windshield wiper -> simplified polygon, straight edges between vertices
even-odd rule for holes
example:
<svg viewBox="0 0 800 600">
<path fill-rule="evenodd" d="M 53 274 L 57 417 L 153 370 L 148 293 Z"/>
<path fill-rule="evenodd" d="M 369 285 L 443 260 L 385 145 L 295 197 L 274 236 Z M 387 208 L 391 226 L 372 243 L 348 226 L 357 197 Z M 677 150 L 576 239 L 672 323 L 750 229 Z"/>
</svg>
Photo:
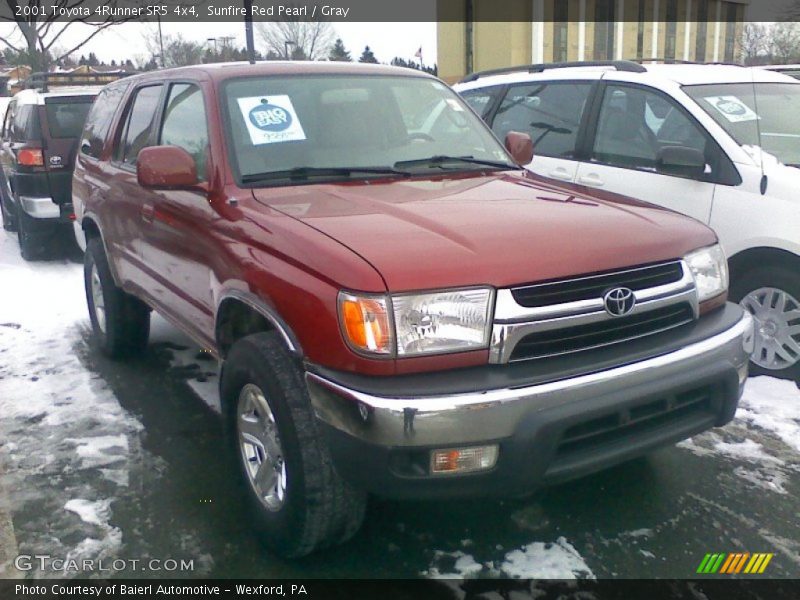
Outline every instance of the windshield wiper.
<svg viewBox="0 0 800 600">
<path fill-rule="evenodd" d="M 350 177 L 360 173 L 380 175 L 399 175 L 405 177 L 411 176 L 409 172 L 400 170 L 388 167 L 297 167 L 290 169 L 248 174 L 242 176 L 242 183 L 252 183 L 261 181 L 280 180 L 288 180 L 292 181 L 305 180 L 315 177 Z"/>
<path fill-rule="evenodd" d="M 427 158 L 398 161 L 394 165 L 395 168 L 420 166 L 443 167 L 445 163 L 464 163 L 490 167 L 497 169 L 518 169 L 518 166 L 507 162 L 482 159 L 478 159 L 471 156 L 460 156 L 436 155 Z"/>
</svg>

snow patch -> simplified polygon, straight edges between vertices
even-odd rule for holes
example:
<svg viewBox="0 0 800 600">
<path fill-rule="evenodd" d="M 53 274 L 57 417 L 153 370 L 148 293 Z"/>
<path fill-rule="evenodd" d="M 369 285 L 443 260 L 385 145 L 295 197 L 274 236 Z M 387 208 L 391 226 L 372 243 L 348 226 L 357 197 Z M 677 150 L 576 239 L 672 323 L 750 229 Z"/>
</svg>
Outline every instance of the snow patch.
<svg viewBox="0 0 800 600">
<path fill-rule="evenodd" d="M 66 510 L 77 514 L 80 518 L 84 522 L 102 527 L 108 527 L 108 522 L 110 514 L 110 500 L 103 500 L 94 502 L 83 499 L 71 499 L 63 506 Z"/>
<path fill-rule="evenodd" d="M 580 578 L 597 579 L 576 549 L 562 535 L 553 544 L 538 542 L 532 543 L 508 553 L 502 563 L 497 567 L 500 572 L 512 578 L 551 579 L 573 579 Z"/>
<path fill-rule="evenodd" d="M 737 414 L 737 418 L 757 428 L 769 431 L 778 437 L 787 445 L 800 452 L 800 390 L 794 382 L 763 376 L 751 378 L 747 381 Z"/>
</svg>

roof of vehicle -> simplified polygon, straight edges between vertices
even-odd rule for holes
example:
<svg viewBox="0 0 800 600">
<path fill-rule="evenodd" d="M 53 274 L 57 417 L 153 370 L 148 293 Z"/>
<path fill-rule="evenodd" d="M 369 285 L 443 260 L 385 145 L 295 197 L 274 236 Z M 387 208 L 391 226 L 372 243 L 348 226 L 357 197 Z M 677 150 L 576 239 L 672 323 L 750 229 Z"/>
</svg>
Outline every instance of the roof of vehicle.
<svg viewBox="0 0 800 600">
<path fill-rule="evenodd" d="M 170 78 L 193 75 L 204 73 L 211 79 L 220 81 L 225 79 L 249 76 L 334 74 L 341 75 L 384 75 L 426 77 L 436 79 L 431 75 L 414 69 L 376 64 L 330 61 L 261 61 L 254 64 L 243 62 L 213 63 L 153 71 L 133 76 L 131 80 Z"/>
<path fill-rule="evenodd" d="M 800 64 L 780 64 L 776 65 L 762 65 L 755 67 L 761 69 L 778 71 L 789 70 L 800 70 Z"/>
<path fill-rule="evenodd" d="M 57 88 L 57 91 L 42 92 L 35 89 L 28 89 L 22 90 L 14 95 L 13 99 L 19 104 L 36 104 L 43 105 L 48 98 L 61 97 L 71 97 L 80 96 L 95 97 L 101 90 L 102 86 L 67 86 Z"/>
<path fill-rule="evenodd" d="M 563 78 L 569 75 L 579 76 L 583 73 L 611 72 L 620 71 L 631 74 L 634 79 L 637 74 L 656 76 L 681 85 L 693 85 L 723 83 L 775 82 L 798 83 L 795 79 L 783 74 L 773 71 L 726 64 L 683 63 L 677 64 L 635 63 L 628 61 L 615 61 L 604 63 L 570 63 L 566 66 L 550 65 L 534 65 L 505 69 L 500 72 L 489 72 L 469 76 L 457 87 L 463 90 L 551 77 Z"/>
</svg>

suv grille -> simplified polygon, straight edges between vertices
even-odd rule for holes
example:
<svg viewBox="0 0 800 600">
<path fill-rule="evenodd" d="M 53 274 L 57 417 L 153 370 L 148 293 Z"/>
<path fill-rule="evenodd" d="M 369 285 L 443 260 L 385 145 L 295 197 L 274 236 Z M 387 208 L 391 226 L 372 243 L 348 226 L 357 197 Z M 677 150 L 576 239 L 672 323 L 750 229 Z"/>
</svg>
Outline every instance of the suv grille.
<svg viewBox="0 0 800 600">
<path fill-rule="evenodd" d="M 717 408 L 718 389 L 713 386 L 705 386 L 681 393 L 660 398 L 619 411 L 594 418 L 570 427 L 564 431 L 556 450 L 556 459 L 597 450 L 598 448 L 612 444 L 679 421 L 698 420 L 713 417 Z"/>
<path fill-rule="evenodd" d="M 682 303 L 631 316 L 592 323 L 585 325 L 532 333 L 522 338 L 516 346 L 511 356 L 511 361 L 539 358 L 575 352 L 628 341 L 641 337 L 658 333 L 689 323 L 694 319 L 693 308 L 687 303 Z"/>
<path fill-rule="evenodd" d="M 517 288 L 512 291 L 513 297 L 518 304 L 528 308 L 541 307 L 601 297 L 611 288 L 622 286 L 636 291 L 677 282 L 682 278 L 682 268 L 680 262 L 677 261 L 622 271 L 618 271 L 575 279 L 541 284 Z"/>
</svg>

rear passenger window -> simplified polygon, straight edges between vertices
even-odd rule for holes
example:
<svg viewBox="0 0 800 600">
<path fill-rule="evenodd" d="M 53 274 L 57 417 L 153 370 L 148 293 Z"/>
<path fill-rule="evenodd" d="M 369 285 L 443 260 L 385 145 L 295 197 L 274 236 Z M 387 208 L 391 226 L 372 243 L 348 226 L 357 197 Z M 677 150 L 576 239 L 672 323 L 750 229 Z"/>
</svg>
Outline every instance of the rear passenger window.
<svg viewBox="0 0 800 600">
<path fill-rule="evenodd" d="M 600 112 L 593 156 L 595 161 L 616 166 L 656 171 L 660 149 L 670 146 L 679 146 L 692 148 L 707 154 L 706 149 L 707 140 L 703 132 L 672 102 L 659 94 L 635 87 L 610 85 L 606 90 Z"/>
<path fill-rule="evenodd" d="M 24 141 L 39 140 L 41 137 L 37 106 L 25 104 L 17 106 L 13 120 L 13 139 L 16 141 Z"/>
<path fill-rule="evenodd" d="M 556 83 L 531 83 L 512 86 L 501 103 L 494 118 L 492 128 L 500 140 L 503 140 L 509 131 L 517 131 L 529 134 L 533 140 L 535 154 L 559 158 L 571 158 L 575 155 L 577 137 L 583 113 L 587 103 L 591 87 L 591 82 L 558 82 Z"/>
<path fill-rule="evenodd" d="M 80 150 L 82 154 L 96 158 L 100 157 L 103 147 L 115 113 L 128 86 L 124 85 L 115 85 L 103 89 L 97 97 L 87 117 L 80 146 Z"/>
<path fill-rule="evenodd" d="M 123 135 L 121 139 L 119 154 L 118 158 L 126 165 L 136 165 L 139 151 L 148 145 L 156 111 L 161 94 L 162 85 L 139 88 L 136 93 L 128 116 Z"/>
<path fill-rule="evenodd" d="M 170 89 L 169 96 L 165 112 L 159 144 L 172 145 L 183 148 L 194 158 L 199 180 L 205 180 L 205 174 L 208 140 L 205 109 L 202 92 L 196 85 L 186 84 L 173 84 Z"/>
</svg>

